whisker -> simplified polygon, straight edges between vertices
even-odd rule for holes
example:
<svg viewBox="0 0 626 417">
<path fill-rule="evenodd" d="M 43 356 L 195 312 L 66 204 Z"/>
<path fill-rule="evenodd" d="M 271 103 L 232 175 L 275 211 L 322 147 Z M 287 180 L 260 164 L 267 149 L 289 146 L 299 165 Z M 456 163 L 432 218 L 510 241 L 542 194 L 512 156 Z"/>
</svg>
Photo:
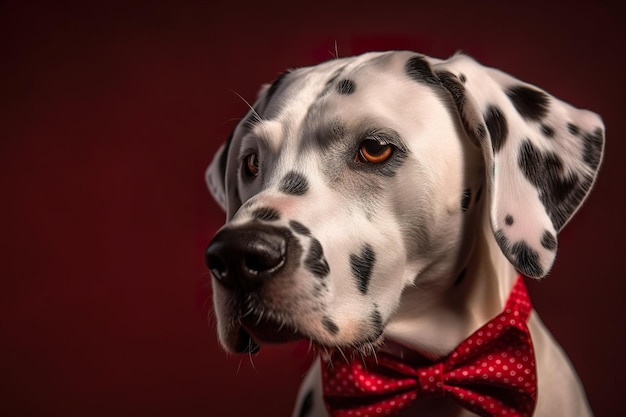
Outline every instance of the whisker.
<svg viewBox="0 0 626 417">
<path fill-rule="evenodd" d="M 252 112 L 254 116 L 258 121 L 262 120 L 261 116 L 260 116 L 251 104 L 243 97 L 238 93 L 235 91 L 231 89 L 231 93 L 232 92 L 242 100 L 248 107 Z"/>
<path fill-rule="evenodd" d="M 258 319 L 257 320 L 255 324 L 255 326 L 258 326 L 262 320 L 264 313 L 264 311 L 262 310 L 260 310 Z"/>
<path fill-rule="evenodd" d="M 332 355 L 331 354 L 326 346 L 320 346 L 320 356 L 325 359 L 324 360 L 325 363 L 328 368 L 334 368 L 333 361 L 330 360 Z"/>
<path fill-rule="evenodd" d="M 277 332 L 279 332 L 283 329 L 286 324 L 286 321 L 283 319 L 281 319 L 280 322 L 280 324 L 277 330 Z"/>
<path fill-rule="evenodd" d="M 243 318 L 248 316 L 249 315 L 253 313 L 254 309 L 253 307 L 249 305 L 247 310 L 244 314 L 243 313 L 241 317 Z"/>
<path fill-rule="evenodd" d="M 337 40 L 335 40 L 334 43 L 334 54 L 332 50 L 328 50 L 328 53 L 335 59 L 339 59 L 338 49 Z"/>
<path fill-rule="evenodd" d="M 253 369 L 257 370 L 253 361 L 252 348 L 252 341 L 251 337 L 248 341 L 248 351 L 249 361 Z"/>
<path fill-rule="evenodd" d="M 240 371 L 241 366 L 243 361 L 243 359 L 240 359 L 238 365 L 236 372 L 236 376 L 238 376 Z"/>
<path fill-rule="evenodd" d="M 242 118 L 238 117 L 234 117 L 229 119 L 228 119 L 218 126 L 220 126 L 221 127 L 229 123 L 234 121 L 238 122 L 242 120 Z"/>
<path fill-rule="evenodd" d="M 345 360 L 348 365 L 350 362 L 347 357 L 344 353 L 342 349 L 340 348 L 342 347 L 337 346 L 336 348 L 340 353 Z"/>
<path fill-rule="evenodd" d="M 369 346 L 371 350 L 371 354 L 374 358 L 375 362 L 378 367 L 379 364 L 378 359 L 375 348 L 371 345 Z"/>
<path fill-rule="evenodd" d="M 367 370 L 367 364 L 365 360 L 365 357 L 364 357 L 362 352 L 359 352 L 361 359 L 361 361 L 365 370 Z"/>
</svg>

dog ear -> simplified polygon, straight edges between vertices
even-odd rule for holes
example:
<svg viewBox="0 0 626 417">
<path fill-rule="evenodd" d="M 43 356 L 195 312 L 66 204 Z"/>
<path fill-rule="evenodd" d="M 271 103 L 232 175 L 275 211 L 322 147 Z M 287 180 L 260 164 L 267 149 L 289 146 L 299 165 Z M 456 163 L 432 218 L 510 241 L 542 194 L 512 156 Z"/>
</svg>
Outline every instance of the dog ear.
<svg viewBox="0 0 626 417">
<path fill-rule="evenodd" d="M 468 136 L 480 146 L 485 161 L 490 222 L 495 237 L 503 253 L 519 272 L 530 277 L 540 278 L 548 273 L 555 259 L 557 244 L 556 236 L 584 201 L 593 185 L 603 156 L 604 140 L 604 126 L 600 117 L 591 111 L 577 109 L 536 87 L 520 81 L 501 71 L 483 66 L 467 56 L 458 54 L 446 61 L 431 60 L 434 74 L 449 93 Z"/>
<path fill-rule="evenodd" d="M 219 147 L 212 161 L 207 168 L 205 174 L 205 180 L 208 188 L 213 198 L 225 212 L 228 212 L 226 186 L 226 172 L 228 156 L 230 147 L 234 133 L 232 132 L 226 142 Z"/>
</svg>

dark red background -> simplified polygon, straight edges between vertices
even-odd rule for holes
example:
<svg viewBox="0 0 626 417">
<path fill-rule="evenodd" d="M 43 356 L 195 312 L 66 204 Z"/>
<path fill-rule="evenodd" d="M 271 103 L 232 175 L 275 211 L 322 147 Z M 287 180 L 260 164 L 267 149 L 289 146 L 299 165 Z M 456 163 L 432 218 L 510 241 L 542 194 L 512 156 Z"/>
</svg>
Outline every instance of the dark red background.
<svg viewBox="0 0 626 417">
<path fill-rule="evenodd" d="M 562 235 L 556 266 L 548 279 L 530 285 L 536 307 L 577 366 L 597 416 L 618 416 L 623 405 L 622 384 L 614 382 L 626 372 L 623 252 L 625 202 L 624 89 L 624 11 L 603 2 L 540 1 L 502 8 L 506 2 L 439 2 L 435 4 L 412 1 L 410 6 L 386 0 L 368 7 L 360 2 L 299 2 L 294 6 L 262 2 L 193 3 L 61 4 L 36 5 L 17 1 L 0 5 L 0 220 L 0 414 L 4 416 L 286 416 L 311 356 L 301 344 L 266 348 L 255 359 L 225 355 L 217 345 L 211 311 L 209 277 L 203 264 L 203 249 L 225 217 L 206 192 L 202 175 L 214 152 L 247 108 L 232 90 L 253 101 L 258 86 L 288 67 L 307 65 L 331 58 L 336 46 L 341 57 L 373 49 L 411 49 L 443 58 L 459 49 L 551 92 L 565 100 L 600 113 L 608 127 L 607 155 L 594 193 Z"/>
</svg>

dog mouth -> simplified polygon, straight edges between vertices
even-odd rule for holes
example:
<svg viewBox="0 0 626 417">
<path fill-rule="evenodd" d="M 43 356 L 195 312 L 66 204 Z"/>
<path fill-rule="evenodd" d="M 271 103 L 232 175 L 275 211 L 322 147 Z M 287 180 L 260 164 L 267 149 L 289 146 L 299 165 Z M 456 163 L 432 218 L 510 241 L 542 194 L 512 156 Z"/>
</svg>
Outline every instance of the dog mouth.
<svg viewBox="0 0 626 417">
<path fill-rule="evenodd" d="M 310 329 L 306 324 L 294 321 L 293 314 L 268 306 L 262 299 L 249 295 L 242 298 L 235 308 L 229 335 L 224 341 L 230 351 L 241 354 L 255 354 L 259 352 L 263 344 L 283 344 L 301 340 L 308 340 L 311 347 L 327 354 L 337 349 L 345 353 L 352 351 L 357 352 L 362 355 L 368 355 L 375 351 L 384 339 L 382 335 L 382 328 L 377 332 L 373 332 L 365 326 L 352 339 L 325 337 L 313 325 Z"/>
<path fill-rule="evenodd" d="M 236 351 L 239 353 L 257 353 L 260 349 L 260 344 L 279 344 L 286 343 L 301 339 L 305 337 L 290 321 L 263 310 L 250 310 L 246 313 L 240 315 L 240 325 L 236 342 Z"/>
<path fill-rule="evenodd" d="M 382 334 L 367 337 L 345 344 L 324 343 L 298 329 L 296 325 L 287 320 L 270 316 L 271 313 L 257 311 L 239 317 L 239 326 L 235 340 L 235 353 L 256 354 L 261 350 L 261 344 L 282 344 L 304 339 L 309 340 L 311 346 L 328 355 L 337 350 L 346 355 L 354 354 L 363 356 L 372 354 L 383 342 Z"/>
</svg>

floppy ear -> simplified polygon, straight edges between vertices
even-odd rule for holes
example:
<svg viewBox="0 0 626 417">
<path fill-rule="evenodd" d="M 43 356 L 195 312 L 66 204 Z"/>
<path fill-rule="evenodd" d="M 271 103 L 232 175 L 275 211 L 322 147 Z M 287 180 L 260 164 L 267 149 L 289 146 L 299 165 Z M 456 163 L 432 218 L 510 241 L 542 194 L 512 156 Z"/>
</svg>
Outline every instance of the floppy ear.
<svg viewBox="0 0 626 417">
<path fill-rule="evenodd" d="M 226 189 L 226 171 L 228 155 L 234 132 L 229 137 L 226 142 L 219 147 L 212 161 L 207 168 L 205 174 L 205 180 L 208 188 L 213 198 L 225 212 L 228 212 Z"/>
<path fill-rule="evenodd" d="M 604 144 L 604 128 L 601 118 L 595 113 L 577 109 L 540 89 L 520 81 L 496 69 L 484 67 L 468 56 L 456 55 L 446 61 L 431 60 L 433 71 L 452 98 L 468 136 L 479 144 L 484 157 L 490 221 L 494 235 L 503 253 L 519 272 L 530 277 L 543 277 L 548 273 L 555 259 L 557 244 L 556 235 L 574 214 L 585 199 L 594 183 L 602 159 Z"/>
</svg>

